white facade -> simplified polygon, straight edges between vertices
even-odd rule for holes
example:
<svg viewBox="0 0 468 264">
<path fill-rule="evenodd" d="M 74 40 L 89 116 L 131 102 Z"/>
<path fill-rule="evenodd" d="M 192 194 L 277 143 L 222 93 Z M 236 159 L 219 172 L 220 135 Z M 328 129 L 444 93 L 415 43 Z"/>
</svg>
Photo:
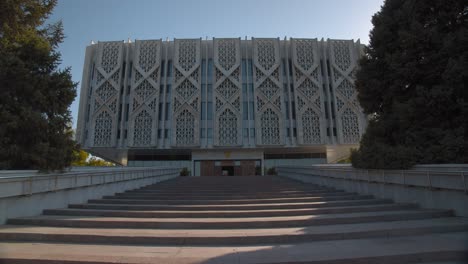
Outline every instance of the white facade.
<svg viewBox="0 0 468 264">
<path fill-rule="evenodd" d="M 215 38 L 211 40 L 193 39 L 177 39 L 173 41 L 149 40 L 100 42 L 87 47 L 82 83 L 77 138 L 82 147 L 102 157 L 126 164 L 128 159 L 133 161 L 144 155 L 156 157 L 184 155 L 191 156 L 193 150 L 204 151 L 216 156 L 216 151 L 227 150 L 232 152 L 248 149 L 261 151 L 265 154 L 290 153 L 313 153 L 326 155 L 329 147 L 356 146 L 366 126 L 366 120 L 357 101 L 353 78 L 363 46 L 352 40 L 337 40 L 258 38 L 243 41 L 239 38 Z"/>
</svg>

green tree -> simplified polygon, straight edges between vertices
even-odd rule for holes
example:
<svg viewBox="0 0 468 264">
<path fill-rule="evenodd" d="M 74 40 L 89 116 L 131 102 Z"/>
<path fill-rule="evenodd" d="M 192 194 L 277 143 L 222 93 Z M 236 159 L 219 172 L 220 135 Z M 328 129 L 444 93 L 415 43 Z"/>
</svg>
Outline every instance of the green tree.
<svg viewBox="0 0 468 264">
<path fill-rule="evenodd" d="M 44 24 L 56 4 L 56 0 L 2 0 L 0 4 L 0 130 L 0 169 L 39 169 L 44 171 L 53 170 L 60 170 L 69 165 L 73 159 L 73 151 L 76 147 L 76 143 L 72 140 L 71 119 L 69 107 L 76 95 L 76 84 L 72 81 L 69 67 L 63 70 L 58 68 L 61 54 L 56 50 L 64 38 L 62 23 L 58 22 L 54 24 Z"/>
<path fill-rule="evenodd" d="M 84 151 L 85 150 L 77 150 L 75 151 L 74 152 L 74 157 L 73 161 L 71 165 L 74 166 L 115 166 L 115 163 L 109 162 L 99 158 L 92 156 L 91 158 L 89 153 Z"/>
<path fill-rule="evenodd" d="M 356 86 L 360 103 L 370 120 L 366 131 L 361 141 L 360 149 L 352 153 L 353 166 L 363 168 L 408 168 L 415 164 L 436 163 L 462 163 L 468 161 L 464 152 L 464 136 L 466 109 L 466 103 L 464 99 L 464 91 L 468 78 L 468 8 L 465 1 L 453 0 L 435 0 L 431 1 L 413 0 L 386 0 L 381 10 L 372 17 L 374 27 L 370 34 L 370 42 L 365 55 L 360 62 L 360 69 L 356 75 Z"/>
</svg>

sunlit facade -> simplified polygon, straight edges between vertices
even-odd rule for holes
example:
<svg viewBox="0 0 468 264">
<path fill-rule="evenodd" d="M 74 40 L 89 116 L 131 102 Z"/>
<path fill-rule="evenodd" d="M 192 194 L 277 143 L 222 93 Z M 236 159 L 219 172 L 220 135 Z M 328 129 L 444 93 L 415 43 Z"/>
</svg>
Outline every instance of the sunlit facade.
<svg viewBox="0 0 468 264">
<path fill-rule="evenodd" d="M 194 39 L 175 39 L 171 41 L 149 40 L 98 42 L 87 47 L 81 87 L 81 94 L 77 136 L 82 148 L 102 157 L 128 166 L 153 166 L 160 165 L 189 167 L 193 175 L 246 175 L 261 174 L 263 170 L 281 164 L 306 164 L 334 162 L 351 147 L 356 147 L 366 125 L 366 118 L 357 102 L 353 79 L 363 45 L 352 40 L 337 40 L 258 38 L 242 40 L 238 38 L 215 38 L 210 40 Z"/>
</svg>

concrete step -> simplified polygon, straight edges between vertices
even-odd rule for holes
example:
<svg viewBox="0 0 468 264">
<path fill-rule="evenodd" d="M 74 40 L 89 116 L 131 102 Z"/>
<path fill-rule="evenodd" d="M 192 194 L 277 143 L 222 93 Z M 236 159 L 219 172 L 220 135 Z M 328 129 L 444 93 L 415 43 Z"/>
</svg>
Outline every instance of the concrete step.
<svg viewBox="0 0 468 264">
<path fill-rule="evenodd" d="M 408 236 L 452 232 L 468 232 L 468 219 L 452 217 L 448 218 L 373 223 L 320 226 L 314 226 L 295 228 L 258 229 L 233 229 L 229 230 L 221 229 L 181 229 L 177 230 L 139 229 L 114 229 L 47 227 L 42 227 L 14 225 L 0 227 L 0 241 L 62 242 L 71 243 L 111 244 L 170 245 L 249 245 L 260 244 L 297 243 L 316 241 L 371 238 Z"/>
<path fill-rule="evenodd" d="M 155 194 L 174 195 L 187 194 L 191 194 L 222 195 L 259 195 L 282 194 L 307 194 L 314 193 L 337 192 L 345 192 L 341 190 L 327 189 L 318 189 L 305 191 L 293 190 L 284 191 L 278 190 L 279 191 L 269 190 L 234 190 L 236 191 L 230 190 L 208 190 L 210 191 L 194 189 L 186 190 L 140 190 L 136 189 L 134 190 L 129 190 L 122 193 L 131 194 L 137 193 L 140 194 Z"/>
<path fill-rule="evenodd" d="M 300 197 L 267 198 L 243 199 L 228 199 L 228 197 L 224 197 L 216 199 L 211 199 L 191 198 L 181 199 L 178 197 L 160 197 L 156 198 L 148 197 L 130 197 L 130 198 L 119 196 L 104 196 L 103 199 L 109 201 L 114 200 L 118 203 L 130 203 L 127 201 L 139 201 L 136 203 L 143 204 L 179 204 L 183 203 L 184 204 L 242 204 L 261 203 L 284 202 L 308 202 L 327 201 L 350 200 L 357 200 L 374 198 L 372 195 L 361 195 L 346 194 L 342 195 L 322 196 Z M 93 199 L 89 202 L 94 202 L 100 199 Z"/>
<path fill-rule="evenodd" d="M 37 243 L 16 242 L 0 243 L 0 259 L 2 264 L 45 263 L 51 264 L 92 263 L 98 264 L 111 263 L 129 263 L 134 264 L 151 263 L 194 264 L 198 263 L 208 264 L 221 263 L 225 264 L 242 263 L 285 263 L 338 264 L 361 263 L 379 263 L 390 264 L 413 263 L 444 261 L 467 261 L 468 232 L 457 232 L 459 233 L 436 234 L 416 236 L 329 241 L 322 241 L 306 243 L 270 245 L 264 244 L 252 246 L 201 246 L 197 247 L 185 246 L 142 246 L 102 245 L 98 246 L 81 244 Z"/>
<path fill-rule="evenodd" d="M 96 216 L 117 217 L 152 218 L 150 217 L 165 218 L 209 218 L 254 217 L 270 217 L 293 216 L 325 214 L 355 213 L 356 212 L 370 212 L 391 211 L 408 210 L 417 208 L 416 204 L 383 204 L 381 205 L 366 205 L 339 207 L 317 208 L 287 209 L 245 210 L 223 210 L 201 211 L 186 211 L 180 210 L 176 211 L 170 210 L 165 211 L 161 210 L 155 211 L 117 210 L 85 209 L 50 209 L 42 211 L 44 215 Z"/>
<path fill-rule="evenodd" d="M 113 210 L 173 210 L 200 211 L 223 210 L 256 210 L 279 209 L 290 209 L 313 208 L 348 206 L 364 205 L 383 204 L 389 204 L 393 201 L 389 199 L 365 199 L 363 200 L 338 201 L 320 202 L 288 203 L 253 204 L 235 204 L 219 205 L 205 204 L 183 205 L 171 205 L 131 204 L 120 203 L 116 204 L 97 203 L 77 204 L 73 204 L 69 205 L 69 208 Z M 101 200 L 104 202 L 108 200 Z"/>
<path fill-rule="evenodd" d="M 336 192 L 323 192 L 300 194 L 207 194 L 189 193 L 176 195 L 158 194 L 134 193 L 116 193 L 113 197 L 126 198 L 143 198 L 147 199 L 151 198 L 156 199 L 199 199 L 199 200 L 206 199 L 242 199 L 275 198 L 302 198 L 317 197 L 338 196 L 349 195 L 353 195 L 356 193 Z M 106 198 L 110 196 L 105 196 Z"/>
<path fill-rule="evenodd" d="M 359 223 L 382 222 L 410 220 L 437 218 L 453 216 L 453 213 L 449 210 L 438 210 L 420 209 L 418 210 L 388 211 L 334 214 L 291 216 L 276 217 L 218 218 L 136 218 L 114 217 L 80 216 L 46 215 L 31 217 L 26 217 L 9 219 L 7 223 L 14 225 L 27 225 L 46 226 L 69 227 L 108 228 L 152 228 L 175 229 L 212 229 L 253 228 L 269 228 L 296 227 L 318 225 L 333 225 Z"/>
</svg>

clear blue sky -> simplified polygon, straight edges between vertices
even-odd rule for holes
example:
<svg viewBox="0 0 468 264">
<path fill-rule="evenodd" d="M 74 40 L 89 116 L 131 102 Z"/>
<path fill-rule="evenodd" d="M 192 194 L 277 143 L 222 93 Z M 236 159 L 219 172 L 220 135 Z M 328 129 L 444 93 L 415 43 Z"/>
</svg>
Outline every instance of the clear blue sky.
<svg viewBox="0 0 468 264">
<path fill-rule="evenodd" d="M 181 38 L 210 37 L 283 37 L 358 39 L 364 44 L 368 44 L 368 35 L 372 25 L 370 21 L 373 14 L 380 10 L 383 0 L 240 0 L 166 0 L 162 1 L 150 0 L 136 0 L 132 1 L 114 0 L 60 0 L 49 21 L 63 21 L 66 38 L 59 48 L 62 54 L 62 67 L 71 66 L 74 82 L 81 82 L 85 48 L 92 40 L 97 41 L 137 39 Z M 73 127 L 76 126 L 79 96 L 72 105 Z"/>
</svg>

